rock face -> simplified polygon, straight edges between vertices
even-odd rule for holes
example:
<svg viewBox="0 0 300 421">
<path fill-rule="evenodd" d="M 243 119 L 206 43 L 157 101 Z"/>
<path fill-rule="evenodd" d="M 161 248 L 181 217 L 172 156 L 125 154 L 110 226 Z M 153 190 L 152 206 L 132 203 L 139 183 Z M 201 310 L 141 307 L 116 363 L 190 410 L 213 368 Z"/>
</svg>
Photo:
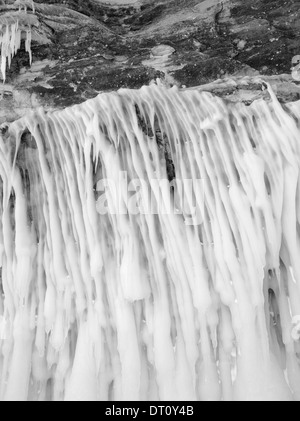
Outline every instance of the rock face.
<svg viewBox="0 0 300 421">
<path fill-rule="evenodd" d="M 25 40 L 13 59 L 4 84 L 0 86 L 0 123 L 14 120 L 32 108 L 42 105 L 47 109 L 60 108 L 92 98 L 100 92 L 128 88 L 138 88 L 159 78 L 166 84 L 187 88 L 201 85 L 200 89 L 209 90 L 229 99 L 249 103 L 258 97 L 266 95 L 262 89 L 264 80 L 272 84 L 282 102 L 300 99 L 300 84 L 297 69 L 291 74 L 292 58 L 300 54 L 300 0 L 255 0 L 248 2 L 241 0 L 154 0 L 116 0 L 112 1 L 92 0 L 35 0 L 35 12 L 28 8 L 27 15 L 36 15 L 31 21 L 32 43 L 32 65 L 29 64 L 29 56 L 25 49 Z M 6 0 L 0 6 L 0 23 L 18 11 L 18 5 L 14 1 Z"/>
</svg>

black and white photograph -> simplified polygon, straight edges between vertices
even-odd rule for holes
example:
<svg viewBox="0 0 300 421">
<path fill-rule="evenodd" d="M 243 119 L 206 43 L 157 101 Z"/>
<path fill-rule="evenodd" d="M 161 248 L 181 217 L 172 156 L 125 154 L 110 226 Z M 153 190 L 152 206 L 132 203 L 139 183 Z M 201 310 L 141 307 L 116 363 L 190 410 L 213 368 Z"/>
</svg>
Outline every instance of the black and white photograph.
<svg viewBox="0 0 300 421">
<path fill-rule="evenodd" d="M 0 401 L 51 402 L 97 401 L 99 416 L 127 416 L 141 420 L 152 416 L 202 416 L 204 402 L 300 401 L 300 0 L 0 0 Z"/>
</svg>

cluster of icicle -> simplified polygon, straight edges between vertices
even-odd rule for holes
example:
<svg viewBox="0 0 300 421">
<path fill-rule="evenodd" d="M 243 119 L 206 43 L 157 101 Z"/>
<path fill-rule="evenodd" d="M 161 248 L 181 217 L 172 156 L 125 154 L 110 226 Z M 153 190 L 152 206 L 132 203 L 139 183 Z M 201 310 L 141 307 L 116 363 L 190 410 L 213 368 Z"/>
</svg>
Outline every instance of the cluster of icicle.
<svg viewBox="0 0 300 421">
<path fill-rule="evenodd" d="M 80 105 L 54 112 L 36 111 L 13 123 L 0 143 L 1 216 L 0 235 L 2 271 L 0 365 L 0 398 L 6 400 L 300 400 L 299 338 L 300 292 L 300 182 L 299 171 L 300 149 L 300 102 L 282 107 L 270 89 L 271 102 L 257 101 L 250 106 L 228 104 L 211 94 L 188 90 L 168 89 L 154 85 L 136 90 L 121 90 L 116 93 L 103 94 Z M 107 214 L 97 212 L 95 185 L 103 178 L 117 182 L 121 173 L 127 172 L 128 180 L 143 179 L 149 187 L 152 179 L 167 179 L 165 155 L 157 140 L 157 134 L 167 142 L 175 169 L 174 200 L 185 201 L 201 212 L 202 222 L 197 224 L 185 223 L 189 211 L 181 213 L 156 212 L 116 213 L 117 202 L 129 193 L 122 189 L 117 196 L 107 194 Z M 177 188 L 182 179 L 203 180 L 204 192 L 200 201 L 192 204 L 189 190 Z M 171 193 L 166 188 L 164 200 Z"/>
<path fill-rule="evenodd" d="M 6 79 L 6 69 L 8 63 L 8 68 L 10 68 L 12 58 L 15 56 L 21 45 L 21 41 L 22 33 L 25 33 L 25 50 L 29 55 L 30 65 L 32 62 L 31 39 L 32 35 L 30 24 L 25 28 L 20 24 L 16 14 L 15 20 L 13 13 L 0 16 L 0 38 L 1 60 L 1 73 L 4 83 Z M 19 12 L 21 12 L 23 6 L 26 14 L 28 5 L 32 8 L 33 12 L 35 12 L 34 2 L 31 0 L 16 0 L 15 5 L 19 6 Z"/>
</svg>

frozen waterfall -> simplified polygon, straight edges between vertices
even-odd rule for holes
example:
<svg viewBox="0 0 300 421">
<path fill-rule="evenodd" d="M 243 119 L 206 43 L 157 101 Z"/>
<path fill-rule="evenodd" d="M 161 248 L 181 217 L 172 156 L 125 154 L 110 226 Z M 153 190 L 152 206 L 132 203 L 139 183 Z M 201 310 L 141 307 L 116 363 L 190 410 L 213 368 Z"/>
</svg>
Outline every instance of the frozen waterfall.
<svg viewBox="0 0 300 421">
<path fill-rule="evenodd" d="M 35 111 L 11 124 L 0 138 L 0 262 L 2 269 L 2 286 L 0 298 L 0 400 L 300 400 L 300 175 L 300 102 L 281 106 L 270 88 L 271 101 L 257 100 L 249 106 L 228 103 L 208 93 L 153 85 L 139 90 L 121 90 L 116 93 L 103 94 L 82 104 L 54 112 Z"/>
</svg>

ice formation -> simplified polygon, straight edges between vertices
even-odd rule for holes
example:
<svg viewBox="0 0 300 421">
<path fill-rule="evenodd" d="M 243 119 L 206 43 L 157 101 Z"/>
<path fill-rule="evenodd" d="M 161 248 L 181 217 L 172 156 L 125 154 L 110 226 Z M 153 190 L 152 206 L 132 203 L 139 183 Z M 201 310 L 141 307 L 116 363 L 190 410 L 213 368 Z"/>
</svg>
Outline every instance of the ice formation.
<svg viewBox="0 0 300 421">
<path fill-rule="evenodd" d="M 30 64 L 32 63 L 31 40 L 32 36 L 31 27 L 31 17 L 29 14 L 27 23 L 26 15 L 28 5 L 32 8 L 33 14 L 35 11 L 34 2 L 31 0 L 16 0 L 15 5 L 19 6 L 19 12 L 6 13 L 0 16 L 0 38 L 1 60 L 1 74 L 4 83 L 6 79 L 6 69 L 8 63 L 8 68 L 10 68 L 12 58 L 15 56 L 21 45 L 22 33 L 25 34 L 25 51 L 28 52 Z M 22 11 L 22 6 L 24 6 L 24 11 Z"/>
<path fill-rule="evenodd" d="M 281 106 L 272 92 L 270 101 L 258 100 L 249 106 L 231 104 L 209 94 L 191 90 L 182 91 L 153 85 L 136 90 L 121 90 L 116 93 L 103 94 L 80 105 L 54 112 L 36 111 L 11 124 L 8 130 L 0 139 L 0 170 L 1 192 L 0 252 L 2 271 L 0 365 L 0 399 L 7 400 L 300 400 L 299 346 L 300 328 L 300 187 L 299 170 L 300 148 L 300 102 Z M 152 212 L 142 207 L 149 192 L 157 211 Z M 168 180 L 159 191 L 153 180 Z M 167 156 L 174 166 L 173 176 L 167 168 Z M 182 188 L 183 180 L 192 180 L 192 188 Z M 173 203 L 175 212 L 168 211 L 168 202 Z M 197 185 L 202 194 L 192 190 Z"/>
</svg>

